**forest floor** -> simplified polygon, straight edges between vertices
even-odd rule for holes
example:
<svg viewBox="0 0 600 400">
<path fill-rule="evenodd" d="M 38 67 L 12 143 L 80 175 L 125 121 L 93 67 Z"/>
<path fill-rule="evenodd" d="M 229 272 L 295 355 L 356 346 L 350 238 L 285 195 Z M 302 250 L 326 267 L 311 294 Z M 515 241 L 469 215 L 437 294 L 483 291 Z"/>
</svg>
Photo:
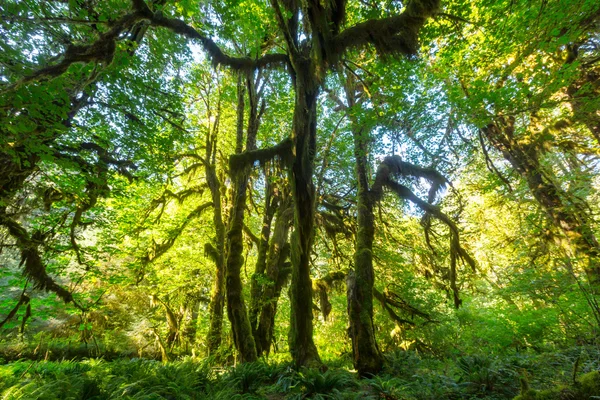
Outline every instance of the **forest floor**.
<svg viewBox="0 0 600 400">
<path fill-rule="evenodd" d="M 441 359 L 410 352 L 400 352 L 386 355 L 389 361 L 385 371 L 377 376 L 361 379 L 349 368 L 347 359 L 328 362 L 328 370 L 294 370 L 289 364 L 260 362 L 228 367 L 216 367 L 214 362 L 189 358 L 166 363 L 142 359 L 125 359 L 110 361 L 99 359 L 88 359 L 77 361 L 39 361 L 23 360 L 0 365 L 0 399 L 186 399 L 286 399 L 467 399 L 600 399 L 600 349 L 596 347 L 574 347 L 565 350 L 541 353 L 526 352 L 497 356 L 473 355 Z"/>
</svg>

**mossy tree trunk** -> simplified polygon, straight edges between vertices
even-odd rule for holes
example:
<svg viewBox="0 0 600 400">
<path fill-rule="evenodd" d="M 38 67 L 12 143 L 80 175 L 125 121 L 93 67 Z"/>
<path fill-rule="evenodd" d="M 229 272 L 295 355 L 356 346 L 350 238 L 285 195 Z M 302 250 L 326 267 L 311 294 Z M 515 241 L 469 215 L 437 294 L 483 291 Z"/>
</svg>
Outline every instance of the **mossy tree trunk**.
<svg viewBox="0 0 600 400">
<path fill-rule="evenodd" d="M 262 280 L 265 275 L 269 248 L 269 242 L 271 235 L 271 225 L 277 209 L 277 203 L 279 198 L 274 191 L 274 185 L 270 180 L 269 170 L 266 166 L 264 169 L 265 183 L 265 195 L 264 212 L 258 246 L 258 250 L 257 259 L 254 272 L 252 276 L 251 287 L 250 321 L 255 341 L 258 345 L 259 338 L 257 336 L 258 317 L 262 306 L 262 299 L 264 290 Z"/>
<path fill-rule="evenodd" d="M 314 232 L 315 187 L 313 181 L 314 160 L 316 148 L 317 98 L 320 90 L 315 71 L 315 66 L 309 57 L 297 55 L 295 61 L 295 100 L 292 131 L 293 137 L 293 153 L 294 157 L 290 170 L 290 177 L 294 207 L 294 231 L 291 238 L 292 280 L 290 292 L 291 308 L 291 316 L 289 336 L 289 346 L 294 361 L 297 366 L 317 365 L 321 363 L 313 338 L 312 283 L 310 272 L 310 261 Z"/>
<path fill-rule="evenodd" d="M 207 336 L 207 343 L 209 354 L 214 354 L 221 345 L 224 308 L 225 304 L 225 225 L 223 221 L 223 215 L 221 193 L 221 182 L 217 174 L 216 167 L 217 139 L 219 110 L 217 110 L 216 118 L 209 130 L 206 137 L 205 170 L 207 185 L 210 191 L 213 207 L 213 222 L 215 230 L 215 236 L 211 243 L 205 243 L 205 251 L 215 263 L 215 274 L 209 307 L 209 330 Z M 210 110 L 207 113 L 207 120 L 211 121 L 212 116 Z"/>
<path fill-rule="evenodd" d="M 271 345 L 273 338 L 273 331 L 278 299 L 291 270 L 286 264 L 286 260 L 289 255 L 289 248 L 288 241 L 289 231 L 293 215 L 293 209 L 290 203 L 289 199 L 283 199 L 278 208 L 276 220 L 272 239 L 269 246 L 268 258 L 266 264 L 266 278 L 269 282 L 264 285 L 260 302 L 261 306 L 260 315 L 256 332 L 256 339 L 257 351 L 259 355 L 265 354 L 269 355 Z"/>
<path fill-rule="evenodd" d="M 352 341 L 353 359 L 354 366 L 361 376 L 378 373 L 383 368 L 383 358 L 376 342 L 373 321 L 373 291 L 374 281 L 373 258 L 373 244 L 375 232 L 375 225 L 373 208 L 376 199 L 370 191 L 368 168 L 369 140 L 369 130 L 351 115 L 351 122 L 354 144 L 354 151 L 356 174 L 358 187 L 357 200 L 357 229 L 354 259 L 354 272 L 348 275 L 347 282 L 347 301 L 350 327 L 349 332 Z M 346 97 L 350 110 L 355 104 L 355 85 L 350 75 L 345 86 Z"/>
<path fill-rule="evenodd" d="M 243 296 L 243 288 L 240 273 L 244 261 L 243 254 L 243 231 L 248 182 L 251 169 L 251 165 L 246 165 L 239 170 L 232 170 L 233 192 L 233 201 L 227 240 L 226 285 L 227 293 L 227 310 L 229 319 L 231 323 L 234 343 L 239 353 L 240 362 L 251 362 L 257 360 L 257 353 L 249 317 Z M 264 110 L 264 102 L 259 106 L 259 98 L 256 88 L 261 79 L 259 74 L 255 82 L 252 77 L 248 79 L 249 116 L 246 141 L 246 152 L 256 150 L 256 139 L 262 114 Z M 244 93 L 241 75 L 238 82 L 238 125 L 236 145 L 236 154 L 242 153 L 243 135 Z"/>
<path fill-rule="evenodd" d="M 524 143 L 515 136 L 515 122 L 513 118 L 499 118 L 497 122 L 491 123 L 481 130 L 492 145 L 499 150 L 526 182 L 533 196 L 547 215 L 552 224 L 564 232 L 573 247 L 571 254 L 581 254 L 586 258 L 584 267 L 586 275 L 594 293 L 598 294 L 600 290 L 600 245 L 593 231 L 591 217 L 587 214 L 585 205 L 575 197 L 564 191 L 544 170 L 540 160 L 542 150 L 536 147 L 535 142 L 529 143 Z"/>
</svg>

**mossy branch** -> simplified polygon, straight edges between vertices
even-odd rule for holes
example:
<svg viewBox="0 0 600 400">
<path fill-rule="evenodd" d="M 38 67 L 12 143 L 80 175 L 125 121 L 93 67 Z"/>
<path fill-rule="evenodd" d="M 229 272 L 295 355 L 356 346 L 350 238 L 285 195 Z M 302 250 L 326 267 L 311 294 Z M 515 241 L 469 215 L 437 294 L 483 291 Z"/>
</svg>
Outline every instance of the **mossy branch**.
<svg viewBox="0 0 600 400">
<path fill-rule="evenodd" d="M 163 27 L 188 38 L 198 40 L 212 61 L 213 65 L 222 65 L 238 71 L 244 71 L 249 72 L 256 69 L 274 67 L 280 67 L 286 65 L 288 62 L 288 55 L 276 53 L 272 54 L 267 54 L 257 58 L 245 57 L 232 57 L 224 53 L 215 41 L 204 35 L 191 26 L 180 20 L 175 18 L 168 18 L 159 13 L 154 13 L 150 18 L 151 25 Z"/>
<path fill-rule="evenodd" d="M 16 221 L 7 216 L 3 211 L 0 215 L 0 224 L 7 228 L 9 234 L 16 239 L 16 245 L 21 252 L 21 261 L 20 265 L 24 267 L 23 272 L 25 276 L 31 279 L 34 283 L 34 287 L 40 289 L 52 292 L 56 294 L 66 303 L 73 302 L 78 307 L 80 306 L 75 303 L 72 294 L 67 290 L 59 285 L 48 275 L 40 254 L 38 248 L 41 243 L 37 241 Z"/>
<path fill-rule="evenodd" d="M 277 157 L 278 158 L 287 162 L 291 156 L 292 148 L 292 141 L 290 138 L 286 138 L 278 144 L 272 147 L 244 152 L 242 153 L 231 155 L 229 159 L 229 165 L 232 176 L 234 175 L 246 167 L 250 166 L 256 162 L 264 163 Z"/>
<path fill-rule="evenodd" d="M 337 57 L 349 49 L 363 47 L 371 43 L 380 54 L 394 54 L 415 55 L 419 47 L 418 38 L 419 32 L 426 22 L 428 18 L 436 14 L 440 6 L 440 0 L 412 0 L 407 5 L 405 10 L 401 14 L 386 18 L 369 20 L 355 25 L 343 31 L 332 39 L 333 43 L 330 47 Z"/>
<path fill-rule="evenodd" d="M 449 276 L 450 284 L 453 294 L 455 307 L 459 308 L 462 303 L 456 281 L 456 273 L 457 261 L 461 260 L 470 266 L 473 271 L 477 268 L 475 261 L 461 245 L 459 229 L 452 219 L 442 212 L 439 207 L 431 204 L 437 191 L 449 183 L 440 173 L 432 169 L 419 167 L 402 161 L 398 156 L 386 157 L 378 169 L 371 192 L 375 200 L 380 200 L 383 195 L 383 188 L 386 187 L 401 198 L 410 201 L 424 211 L 427 217 L 423 225 L 426 230 L 426 239 L 429 245 L 429 231 L 431 227 L 428 218 L 432 216 L 448 226 L 450 233 L 450 272 Z M 392 176 L 413 176 L 428 179 L 432 184 L 429 194 L 429 201 L 424 201 L 407 187 L 393 180 Z"/>
<path fill-rule="evenodd" d="M 373 288 L 373 297 L 380 303 L 383 308 L 388 314 L 393 321 L 399 325 L 406 325 L 415 326 L 416 324 L 409 320 L 404 319 L 398 316 L 398 315 L 391 307 L 383 293 L 379 291 L 375 288 Z"/>
<path fill-rule="evenodd" d="M 18 302 L 9 313 L 6 317 L 5 319 L 0 322 L 0 328 L 1 328 L 9 321 L 14 317 L 22 305 L 24 305 L 29 304 L 30 300 L 29 296 L 25 293 L 25 289 L 27 285 L 25 285 L 25 287 L 20 297 Z"/>
<path fill-rule="evenodd" d="M 50 65 L 40 69 L 5 88 L 2 92 L 8 92 L 16 89 L 24 84 L 46 78 L 55 78 L 66 72 L 70 66 L 76 63 L 89 63 L 94 62 L 103 63 L 109 65 L 113 60 L 116 48 L 116 42 L 123 32 L 130 29 L 140 21 L 152 15 L 146 4 L 140 0 L 133 1 L 134 11 L 123 16 L 110 25 L 110 29 L 106 32 L 100 35 L 97 40 L 90 44 L 85 45 L 77 44 L 69 44 L 62 56 L 62 60 L 59 64 Z"/>
</svg>

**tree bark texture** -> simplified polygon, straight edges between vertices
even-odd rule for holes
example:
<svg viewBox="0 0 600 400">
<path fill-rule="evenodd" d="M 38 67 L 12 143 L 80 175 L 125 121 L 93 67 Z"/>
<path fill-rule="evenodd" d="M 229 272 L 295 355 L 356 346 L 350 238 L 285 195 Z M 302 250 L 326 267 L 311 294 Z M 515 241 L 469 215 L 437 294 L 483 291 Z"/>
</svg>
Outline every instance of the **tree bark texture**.
<svg viewBox="0 0 600 400">
<path fill-rule="evenodd" d="M 289 275 L 290 269 L 285 267 L 285 261 L 289 255 L 288 236 L 293 214 L 293 209 L 289 201 L 283 201 L 279 206 L 272 239 L 269 245 L 269 251 L 266 266 L 266 277 L 269 283 L 264 286 L 260 302 L 261 306 L 260 314 L 256 334 L 256 344 L 259 355 L 264 354 L 269 354 L 271 345 L 273 338 L 273 331 L 278 299 L 279 299 L 282 289 Z"/>
<path fill-rule="evenodd" d="M 270 177 L 266 173 L 267 169 L 265 167 L 265 199 L 264 212 L 259 241 L 257 260 L 255 266 L 255 270 L 252 276 L 251 287 L 251 296 L 250 321 L 254 337 L 258 347 L 259 339 L 257 335 L 258 318 L 262 305 L 261 300 L 263 296 L 263 285 L 260 279 L 265 276 L 269 246 L 269 242 L 271 235 L 271 227 L 273 219 L 275 215 L 276 205 L 278 198 L 273 192 L 274 187 L 270 181 Z M 261 353 L 257 348 L 259 355 Z"/>
<path fill-rule="evenodd" d="M 315 187 L 313 181 L 314 159 L 316 147 L 317 99 L 319 87 L 313 64 L 309 58 L 303 58 L 299 56 L 295 66 L 295 103 L 292 129 L 294 158 L 290 170 L 290 177 L 294 206 L 294 231 L 291 238 L 292 280 L 290 292 L 291 304 L 291 316 L 289 336 L 290 351 L 296 366 L 320 365 L 321 361 L 313 340 L 312 283 L 310 273 L 310 261 L 314 232 Z"/>
<path fill-rule="evenodd" d="M 243 296 L 243 288 L 240 275 L 244 260 L 243 253 L 243 230 L 244 214 L 246 203 L 248 179 L 250 172 L 250 166 L 244 166 L 241 171 L 231 171 L 233 182 L 233 202 L 227 239 L 226 283 L 227 301 L 227 312 L 231 324 L 234 342 L 237 350 L 240 362 L 251 362 L 257 360 L 257 353 L 251 326 Z M 238 83 L 238 132 L 236 146 L 237 153 L 241 153 L 243 137 L 244 92 L 241 77 Z M 246 151 L 254 150 L 257 124 L 251 119 L 259 116 L 251 111 L 247 135 L 247 142 Z M 253 97 L 253 93 L 249 92 L 250 97 Z M 250 106 L 252 110 L 252 101 Z"/>
<path fill-rule="evenodd" d="M 370 192 L 367 169 L 368 139 L 369 135 L 366 130 L 354 126 L 353 130 L 354 142 L 354 152 L 356 163 L 356 171 L 358 184 L 357 213 L 357 229 L 354 259 L 354 273 L 347 281 L 347 301 L 350 327 L 349 331 L 352 343 L 354 366 L 361 376 L 378 373 L 383 368 L 383 359 L 376 341 L 373 322 L 373 291 L 374 281 L 373 258 L 373 245 L 375 230 L 373 207 L 375 202 L 373 196 Z"/>
</svg>

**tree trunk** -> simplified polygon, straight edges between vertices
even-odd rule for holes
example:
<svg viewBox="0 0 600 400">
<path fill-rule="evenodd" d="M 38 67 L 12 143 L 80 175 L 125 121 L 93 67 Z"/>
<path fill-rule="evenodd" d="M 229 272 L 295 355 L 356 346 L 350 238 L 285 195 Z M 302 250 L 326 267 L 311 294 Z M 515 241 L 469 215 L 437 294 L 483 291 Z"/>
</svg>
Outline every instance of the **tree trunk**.
<svg viewBox="0 0 600 400">
<path fill-rule="evenodd" d="M 275 214 L 278 197 L 273 195 L 273 183 L 270 183 L 270 178 L 267 174 L 267 170 L 265 167 L 265 209 L 263 217 L 262 226 L 259 240 L 257 260 L 255 266 L 255 270 L 252 276 L 251 289 L 250 321 L 254 337 L 258 347 L 259 338 L 257 335 L 258 318 L 262 305 L 262 299 L 264 290 L 263 285 L 259 279 L 265 276 L 268 255 L 272 221 Z M 257 349 L 259 355 L 261 351 Z"/>
<path fill-rule="evenodd" d="M 354 272 L 349 273 L 347 277 L 347 303 L 349 319 L 349 334 L 352 341 L 353 357 L 354 366 L 361 376 L 378 373 L 383 368 L 383 358 L 376 342 L 373 321 L 373 291 L 374 281 L 373 258 L 372 250 L 375 232 L 374 215 L 373 208 L 376 200 L 370 189 L 368 167 L 368 160 L 370 136 L 369 131 L 351 112 L 350 117 L 354 146 L 355 168 L 357 180 L 357 231 L 355 244 L 354 265 Z M 345 92 L 348 109 L 356 106 L 356 99 L 355 94 L 357 89 L 353 74 L 346 77 Z"/>
<path fill-rule="evenodd" d="M 265 285 L 261 299 L 262 307 L 258 326 L 256 332 L 256 338 L 257 351 L 259 355 L 264 353 L 269 354 L 271 344 L 273 336 L 273 329 L 278 300 L 281 293 L 282 288 L 286 281 L 290 271 L 284 269 L 285 261 L 289 255 L 289 247 L 287 244 L 290 225 L 293 214 L 293 210 L 289 201 L 282 201 L 277 212 L 277 217 L 274 228 L 273 237 L 269 246 L 269 251 L 266 269 L 266 276 L 270 283 Z"/>
<path fill-rule="evenodd" d="M 294 157 L 290 170 L 290 178 L 295 209 L 294 216 L 294 231 L 291 238 L 292 280 L 290 293 L 291 303 L 291 316 L 289 336 L 290 351 L 296 367 L 322 364 L 313 340 L 312 285 L 310 274 L 310 258 L 314 233 L 314 223 L 315 189 L 313 181 L 314 158 L 316 147 L 316 125 L 317 113 L 316 106 L 319 87 L 314 70 L 314 66 L 310 59 L 298 56 L 295 67 L 295 102 L 292 128 Z"/>
<path fill-rule="evenodd" d="M 368 132 L 353 124 L 354 148 L 358 186 L 357 219 L 357 230 L 354 259 L 354 274 L 351 274 L 347 280 L 347 298 L 350 327 L 349 331 L 352 343 L 354 366 L 361 376 L 378 373 L 383 368 L 383 359 L 376 342 L 373 321 L 373 292 L 374 278 L 372 249 L 375 231 L 373 210 L 374 200 L 369 190 L 367 167 L 368 141 Z"/>
<path fill-rule="evenodd" d="M 226 282 L 227 302 L 227 310 L 232 329 L 234 344 L 239 353 L 239 362 L 251 362 L 257 359 L 256 347 L 243 295 L 243 289 L 240 274 L 244 260 L 243 253 L 243 226 L 248 180 L 250 172 L 250 167 L 246 166 L 240 171 L 230 171 L 234 183 L 233 190 L 233 203 L 227 240 Z M 238 82 L 238 131 L 236 145 L 236 154 L 241 153 L 243 137 L 244 92 L 241 77 Z M 248 128 L 247 146 L 246 150 L 254 150 L 253 145 L 255 141 L 256 133 L 251 115 Z"/>
<path fill-rule="evenodd" d="M 590 218 L 585 211 L 584 205 L 569 200 L 570 196 L 543 171 L 539 159 L 539 153 L 533 144 L 523 144 L 514 138 L 514 119 L 504 118 L 499 122 L 491 124 L 482 129 L 483 132 L 493 146 L 498 149 L 527 183 L 534 197 L 548 216 L 553 225 L 564 232 L 574 247 L 576 252 L 584 254 L 587 258 L 587 264 L 584 268 L 589 282 L 594 292 L 598 292 L 600 288 L 600 246 L 591 226 Z"/>
<path fill-rule="evenodd" d="M 210 162 L 213 154 L 213 146 L 210 139 L 207 139 L 206 164 L 205 170 L 207 182 L 210 191 L 213 204 L 213 221 L 215 229 L 215 233 L 214 246 L 209 243 L 205 244 L 215 264 L 215 275 L 209 308 L 210 322 L 207 340 L 209 354 L 213 354 L 217 351 L 221 344 L 224 307 L 225 303 L 225 261 L 224 257 L 225 241 L 225 227 L 223 221 L 220 186 L 221 185 L 216 173 L 215 164 Z"/>
<path fill-rule="evenodd" d="M 575 120 L 583 123 L 589 130 L 600 145 L 600 113 L 598 112 L 600 95 L 600 69 L 594 68 L 593 64 L 587 67 L 584 63 L 579 66 L 580 78 L 574 82 L 567 88 L 566 92 L 569 98 Z M 566 64 L 570 64 L 577 60 L 579 56 L 579 45 L 567 46 L 568 54 Z"/>
</svg>

